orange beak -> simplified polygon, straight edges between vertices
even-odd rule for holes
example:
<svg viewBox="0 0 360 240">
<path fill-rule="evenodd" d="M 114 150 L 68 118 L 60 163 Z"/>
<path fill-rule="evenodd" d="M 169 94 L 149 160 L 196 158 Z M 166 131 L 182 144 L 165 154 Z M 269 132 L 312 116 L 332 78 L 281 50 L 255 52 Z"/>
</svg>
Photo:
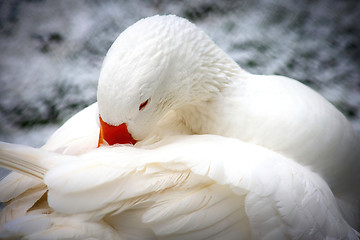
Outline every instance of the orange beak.
<svg viewBox="0 0 360 240">
<path fill-rule="evenodd" d="M 131 135 L 128 131 L 126 123 L 123 123 L 118 126 L 114 126 L 107 123 L 103 121 L 100 115 L 99 114 L 100 124 L 100 132 L 99 136 L 98 147 L 99 147 L 104 144 L 104 140 L 105 141 L 110 145 L 119 144 L 130 144 L 134 145 L 137 142 Z"/>
</svg>

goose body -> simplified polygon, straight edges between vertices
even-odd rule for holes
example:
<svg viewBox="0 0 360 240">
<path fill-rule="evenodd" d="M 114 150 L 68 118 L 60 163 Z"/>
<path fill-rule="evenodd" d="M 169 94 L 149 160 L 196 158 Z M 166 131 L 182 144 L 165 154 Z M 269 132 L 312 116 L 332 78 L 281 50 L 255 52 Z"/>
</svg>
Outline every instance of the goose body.
<svg viewBox="0 0 360 240">
<path fill-rule="evenodd" d="M 253 75 L 243 70 L 204 33 L 186 20 L 175 16 L 155 16 L 141 20 L 123 32 L 112 45 L 104 61 L 99 80 L 98 101 L 73 117 L 58 130 L 41 149 L 2 144 L 0 153 L 1 165 L 35 177 L 34 179 L 14 172 L 1 181 L 2 201 L 10 201 L 2 212 L 2 233 L 8 236 L 24 235 L 34 239 L 69 236 L 81 239 L 88 237 L 114 239 L 354 239 L 360 224 L 360 188 L 356 186 L 360 179 L 360 140 L 344 116 L 320 95 L 295 80 L 280 76 Z M 107 146 L 109 130 L 120 126 L 136 142 L 135 146 L 123 145 Z M 48 190 L 47 199 L 42 196 Z M 26 225 L 37 226 L 30 229 Z"/>
</svg>

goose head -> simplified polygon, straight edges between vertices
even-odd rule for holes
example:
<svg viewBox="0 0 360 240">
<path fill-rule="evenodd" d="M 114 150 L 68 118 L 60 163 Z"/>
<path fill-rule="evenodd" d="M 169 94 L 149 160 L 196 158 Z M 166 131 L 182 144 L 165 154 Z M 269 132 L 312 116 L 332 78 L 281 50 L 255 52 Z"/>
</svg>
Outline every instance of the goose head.
<svg viewBox="0 0 360 240">
<path fill-rule="evenodd" d="M 231 69 L 223 70 L 221 61 L 230 62 L 233 68 L 238 68 L 231 58 L 221 51 L 204 32 L 188 21 L 180 17 L 170 16 L 155 16 L 143 19 L 131 26 L 121 33 L 110 48 L 104 60 L 99 79 L 97 96 L 99 109 L 100 129 L 99 146 L 105 141 L 110 145 L 118 143 L 122 144 L 127 143 L 133 144 L 147 137 L 155 126 L 167 112 L 188 105 L 195 105 L 200 102 L 207 101 L 219 93 L 229 80 L 229 73 Z"/>
</svg>

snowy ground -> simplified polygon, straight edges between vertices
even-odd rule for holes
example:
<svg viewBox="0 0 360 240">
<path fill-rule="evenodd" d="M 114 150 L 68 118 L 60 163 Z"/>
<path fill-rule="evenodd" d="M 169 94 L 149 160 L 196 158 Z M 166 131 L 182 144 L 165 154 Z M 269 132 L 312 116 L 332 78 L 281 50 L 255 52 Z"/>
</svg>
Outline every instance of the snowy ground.
<svg viewBox="0 0 360 240">
<path fill-rule="evenodd" d="M 41 146 L 52 132 L 68 118 L 80 109 L 96 101 L 97 80 L 103 57 L 113 41 L 124 29 L 141 18 L 157 14 L 175 14 L 189 19 L 207 32 L 219 46 L 232 56 L 243 68 L 253 73 L 266 74 L 281 74 L 297 79 L 315 89 L 336 105 L 348 118 L 360 133 L 360 126 L 360 2 L 319 0 L 315 1 L 263 0 L 225 1 L 205 0 L 197 1 L 135 0 L 131 1 L 99 0 L 9 0 L 0 2 L 0 140 L 37 146 Z"/>
</svg>

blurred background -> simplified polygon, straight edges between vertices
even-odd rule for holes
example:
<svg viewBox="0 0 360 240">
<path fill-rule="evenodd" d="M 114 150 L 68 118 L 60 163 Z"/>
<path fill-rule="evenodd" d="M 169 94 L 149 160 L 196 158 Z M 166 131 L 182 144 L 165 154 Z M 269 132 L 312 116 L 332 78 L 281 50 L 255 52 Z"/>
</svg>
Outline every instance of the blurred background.
<svg viewBox="0 0 360 240">
<path fill-rule="evenodd" d="M 360 1 L 312 0 L 249 0 L 229 1 L 201 0 L 197 1 L 153 0 L 146 1 L 136 0 L 129 1 L 121 0 L 0 0 L 0 140 L 40 147 L 54 131 L 71 116 L 81 109 L 96 101 L 97 82 L 103 58 L 111 44 L 122 31 L 141 18 L 158 14 L 175 14 L 188 19 L 204 30 L 209 36 L 243 68 L 250 72 L 260 74 L 279 74 L 294 78 L 318 91 L 344 113 L 360 134 Z"/>
</svg>

